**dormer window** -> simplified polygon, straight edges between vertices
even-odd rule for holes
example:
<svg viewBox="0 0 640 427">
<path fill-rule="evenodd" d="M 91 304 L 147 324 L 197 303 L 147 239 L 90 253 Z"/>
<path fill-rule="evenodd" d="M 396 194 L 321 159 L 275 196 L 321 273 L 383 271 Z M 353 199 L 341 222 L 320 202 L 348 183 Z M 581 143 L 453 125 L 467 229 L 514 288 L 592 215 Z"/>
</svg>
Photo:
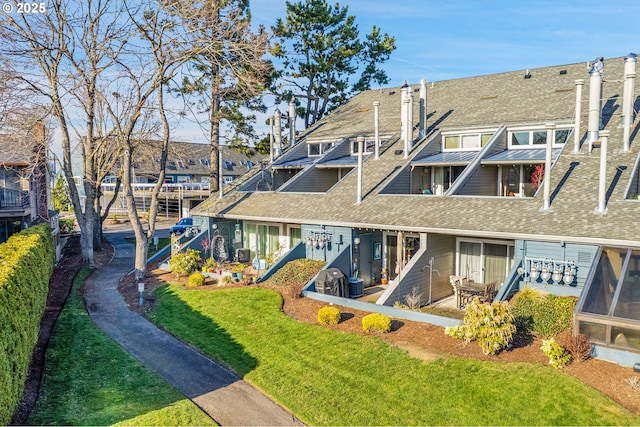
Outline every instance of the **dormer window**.
<svg viewBox="0 0 640 427">
<path fill-rule="evenodd" d="M 363 143 L 363 155 L 372 154 L 375 152 L 375 142 L 372 138 L 371 140 L 365 140 Z M 358 141 L 353 139 L 352 143 L 352 147 L 351 151 L 352 155 L 357 155 L 358 153 Z"/>
<path fill-rule="evenodd" d="M 443 135 L 443 150 L 477 150 L 485 146 L 490 141 L 494 134 L 493 132 L 470 132 L 468 133 L 455 133 Z"/>
<path fill-rule="evenodd" d="M 509 148 L 529 148 L 540 147 L 546 145 L 547 131 L 543 129 L 524 129 L 520 130 L 514 130 L 509 133 Z M 565 144 L 569 137 L 572 129 L 570 128 L 557 128 L 553 130 L 553 146 L 557 147 L 561 147 Z"/>
<path fill-rule="evenodd" d="M 307 143 L 308 152 L 308 156 L 311 157 L 315 157 L 320 156 L 327 152 L 332 146 L 333 148 L 334 143 Z"/>
</svg>

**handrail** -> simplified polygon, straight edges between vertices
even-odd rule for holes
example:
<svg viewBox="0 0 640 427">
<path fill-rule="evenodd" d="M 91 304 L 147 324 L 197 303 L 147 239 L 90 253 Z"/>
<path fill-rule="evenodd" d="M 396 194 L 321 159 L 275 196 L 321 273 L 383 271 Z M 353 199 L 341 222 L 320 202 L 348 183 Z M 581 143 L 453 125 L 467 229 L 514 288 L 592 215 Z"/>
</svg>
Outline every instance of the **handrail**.
<svg viewBox="0 0 640 427">
<path fill-rule="evenodd" d="M 28 192 L 19 190 L 11 189 L 0 187 L 0 208 L 26 208 L 30 206 L 30 200 Z"/>
</svg>

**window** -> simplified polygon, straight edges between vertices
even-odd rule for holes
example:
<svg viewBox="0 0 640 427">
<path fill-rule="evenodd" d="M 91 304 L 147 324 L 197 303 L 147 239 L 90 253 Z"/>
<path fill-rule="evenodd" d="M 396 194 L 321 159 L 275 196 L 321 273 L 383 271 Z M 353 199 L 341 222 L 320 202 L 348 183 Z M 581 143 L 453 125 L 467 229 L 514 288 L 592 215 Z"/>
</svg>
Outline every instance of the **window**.
<svg viewBox="0 0 640 427">
<path fill-rule="evenodd" d="M 200 161 L 201 165 L 205 166 L 209 166 L 210 164 L 210 160 L 208 159 L 200 159 Z"/>
<path fill-rule="evenodd" d="M 250 248 L 252 260 L 256 255 L 256 249 L 258 249 L 259 258 L 263 259 L 277 251 L 280 245 L 279 240 L 280 228 L 278 225 L 274 225 L 250 223 L 245 223 L 245 247 Z"/>
<path fill-rule="evenodd" d="M 309 157 L 320 156 L 327 152 L 329 149 L 333 147 L 334 143 L 307 143 L 308 151 L 308 155 Z"/>
<path fill-rule="evenodd" d="M 487 283 L 496 282 L 499 289 L 513 265 L 514 249 L 514 245 L 509 242 L 474 240 L 468 240 L 458 239 L 457 274 L 467 277 L 471 281 L 481 283 Z"/>
<path fill-rule="evenodd" d="M 373 154 L 375 151 L 375 141 L 373 140 L 366 140 L 364 141 L 363 142 L 363 154 Z M 351 151 L 353 155 L 357 155 L 358 153 L 358 142 L 359 141 L 356 140 L 352 141 L 352 149 Z"/>
<path fill-rule="evenodd" d="M 532 146 L 542 146 L 546 145 L 547 131 L 538 129 L 539 130 L 519 130 L 510 132 L 509 137 L 509 146 L 512 148 L 529 148 Z M 568 128 L 554 129 L 553 134 L 553 146 L 562 146 L 568 139 L 572 129 Z"/>
<path fill-rule="evenodd" d="M 475 133 L 453 134 L 445 135 L 443 139 L 443 150 L 475 150 L 484 147 L 495 134 L 492 132 L 473 132 Z"/>
</svg>

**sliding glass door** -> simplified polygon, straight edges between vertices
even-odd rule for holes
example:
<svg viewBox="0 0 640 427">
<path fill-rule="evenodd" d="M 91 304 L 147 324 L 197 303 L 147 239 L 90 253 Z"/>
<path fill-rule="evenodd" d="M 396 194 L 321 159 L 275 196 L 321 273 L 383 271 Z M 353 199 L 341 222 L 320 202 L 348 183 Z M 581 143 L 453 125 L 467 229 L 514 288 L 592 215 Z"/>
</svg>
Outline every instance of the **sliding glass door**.
<svg viewBox="0 0 640 427">
<path fill-rule="evenodd" d="M 277 225 L 246 223 L 245 226 L 245 246 L 251 250 L 251 254 L 252 260 L 256 255 L 256 251 L 259 258 L 263 259 L 279 249 L 279 243 L 280 227 Z"/>
<path fill-rule="evenodd" d="M 457 275 L 466 276 L 471 282 L 486 283 L 497 282 L 497 288 L 500 287 L 513 264 L 513 245 L 507 242 L 502 242 L 475 240 L 466 240 L 458 239 Z"/>
</svg>

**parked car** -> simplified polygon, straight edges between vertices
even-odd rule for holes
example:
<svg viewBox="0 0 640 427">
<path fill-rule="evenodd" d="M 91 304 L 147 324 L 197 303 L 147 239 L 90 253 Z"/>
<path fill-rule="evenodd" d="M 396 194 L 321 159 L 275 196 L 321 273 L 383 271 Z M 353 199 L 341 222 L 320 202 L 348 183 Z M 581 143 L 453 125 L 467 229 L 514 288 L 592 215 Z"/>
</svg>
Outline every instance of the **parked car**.
<svg viewBox="0 0 640 427">
<path fill-rule="evenodd" d="M 184 233 L 187 229 L 192 228 L 194 227 L 193 223 L 193 219 L 189 217 L 185 217 L 181 219 L 169 229 L 171 234 L 176 234 L 178 235 Z"/>
</svg>

